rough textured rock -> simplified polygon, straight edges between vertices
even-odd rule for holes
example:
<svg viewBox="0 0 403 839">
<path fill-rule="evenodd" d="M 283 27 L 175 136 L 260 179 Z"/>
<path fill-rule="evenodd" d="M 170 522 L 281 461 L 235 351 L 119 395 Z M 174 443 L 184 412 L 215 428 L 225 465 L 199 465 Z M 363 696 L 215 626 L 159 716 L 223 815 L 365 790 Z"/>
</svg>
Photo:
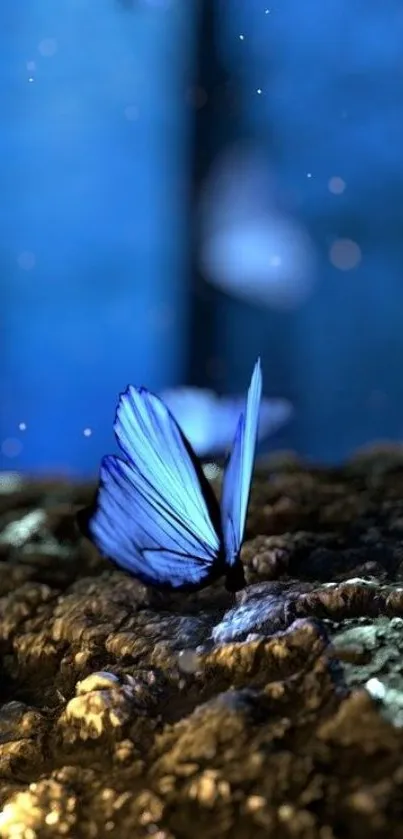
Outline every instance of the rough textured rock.
<svg viewBox="0 0 403 839">
<path fill-rule="evenodd" d="M 230 839 L 354 839 L 360 837 L 402 839 L 403 827 L 403 451 L 396 446 L 362 452 L 341 470 L 310 469 L 289 454 L 257 468 L 243 553 L 248 586 L 234 598 L 219 583 L 193 596 L 169 596 L 151 591 L 109 565 L 77 532 L 73 512 L 90 499 L 92 488 L 58 481 L 24 484 L 15 479 L 0 483 L 0 839 L 88 839 L 112 836 L 116 839 Z"/>
</svg>

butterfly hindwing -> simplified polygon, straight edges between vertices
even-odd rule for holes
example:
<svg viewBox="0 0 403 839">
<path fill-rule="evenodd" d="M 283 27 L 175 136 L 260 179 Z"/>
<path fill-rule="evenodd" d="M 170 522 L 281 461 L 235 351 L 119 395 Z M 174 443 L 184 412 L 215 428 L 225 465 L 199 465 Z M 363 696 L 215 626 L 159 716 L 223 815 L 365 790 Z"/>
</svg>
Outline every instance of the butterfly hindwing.
<svg viewBox="0 0 403 839">
<path fill-rule="evenodd" d="M 237 561 L 244 534 L 256 445 L 262 387 L 262 379 L 260 358 L 255 365 L 247 397 L 246 407 L 239 419 L 232 451 L 224 474 L 221 504 L 221 511 L 223 534 L 225 549 L 226 563 L 231 566 Z"/>
<path fill-rule="evenodd" d="M 197 458 L 173 417 L 159 398 L 146 390 L 129 387 L 119 400 L 114 430 L 124 458 L 110 456 L 103 459 L 96 509 L 88 524 L 88 530 L 99 550 L 142 581 L 156 586 L 180 589 L 199 587 L 222 573 L 220 510 L 216 499 Z"/>
</svg>

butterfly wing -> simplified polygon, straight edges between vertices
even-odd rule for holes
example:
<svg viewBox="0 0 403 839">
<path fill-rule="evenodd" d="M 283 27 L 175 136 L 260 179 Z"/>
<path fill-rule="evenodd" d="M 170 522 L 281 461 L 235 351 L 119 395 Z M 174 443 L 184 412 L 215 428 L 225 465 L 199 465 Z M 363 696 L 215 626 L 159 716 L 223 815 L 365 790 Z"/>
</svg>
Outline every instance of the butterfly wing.
<svg viewBox="0 0 403 839">
<path fill-rule="evenodd" d="M 220 513 L 217 501 L 198 460 L 175 420 L 161 400 L 144 389 L 137 389 L 130 386 L 120 398 L 114 428 L 117 440 L 125 459 L 109 455 L 102 462 L 99 489 L 95 511 L 88 523 L 89 534 L 101 552 L 145 583 L 163 588 L 186 589 L 201 587 L 223 572 Z"/>
<path fill-rule="evenodd" d="M 214 443 L 217 427 L 217 405 L 219 401 L 216 395 L 211 390 L 187 387 L 174 388 L 161 392 L 161 398 L 176 419 L 198 457 L 203 457 L 211 453 L 212 443 L 214 449 Z"/>
<path fill-rule="evenodd" d="M 260 441 L 273 434 L 284 424 L 289 420 L 292 415 L 293 409 L 291 404 L 288 400 L 280 398 L 264 398 L 261 400 L 258 423 L 257 439 Z M 225 445 L 223 439 L 221 451 L 228 450 L 233 441 L 239 419 L 240 413 L 245 411 L 245 399 L 238 397 L 231 397 L 221 400 L 222 404 L 220 421 L 226 432 L 226 438 Z"/>
<path fill-rule="evenodd" d="M 230 457 L 224 474 L 221 505 L 221 516 L 227 566 L 233 566 L 237 562 L 244 534 L 256 445 L 262 387 L 262 379 L 260 359 L 258 359 L 254 369 L 247 397 L 245 412 L 240 416 Z"/>
<path fill-rule="evenodd" d="M 163 391 L 160 395 L 178 422 L 197 455 L 203 458 L 218 458 L 226 455 L 232 445 L 240 414 L 244 411 L 245 399 L 237 396 L 219 397 L 211 390 L 184 387 Z M 277 398 L 266 398 L 261 400 L 258 428 L 258 439 L 260 440 L 275 433 L 290 417 L 292 413 L 291 403 L 285 399 Z"/>
</svg>

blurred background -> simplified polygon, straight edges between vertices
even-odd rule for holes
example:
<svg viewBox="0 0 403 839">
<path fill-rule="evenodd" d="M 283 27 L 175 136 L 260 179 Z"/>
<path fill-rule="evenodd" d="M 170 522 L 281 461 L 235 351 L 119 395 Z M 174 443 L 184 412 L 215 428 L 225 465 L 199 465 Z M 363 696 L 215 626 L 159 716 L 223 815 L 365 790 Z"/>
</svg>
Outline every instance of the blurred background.
<svg viewBox="0 0 403 839">
<path fill-rule="evenodd" d="M 318 462 L 338 462 L 358 446 L 381 439 L 401 440 L 403 433 L 403 77 L 402 68 L 403 10 L 397 0 L 331 0 L 309 6 L 296 0 L 84 0 L 29 0 L 1 5 L 0 15 L 1 182 L 0 227 L 1 348 L 0 469 L 42 473 L 57 472 L 86 477 L 96 473 L 101 455 L 114 449 L 112 425 L 117 395 L 130 382 L 161 392 L 186 385 L 235 396 L 245 392 L 256 356 L 262 357 L 265 396 L 280 398 L 292 406 L 287 423 L 278 422 L 262 449 L 289 448 Z"/>
</svg>

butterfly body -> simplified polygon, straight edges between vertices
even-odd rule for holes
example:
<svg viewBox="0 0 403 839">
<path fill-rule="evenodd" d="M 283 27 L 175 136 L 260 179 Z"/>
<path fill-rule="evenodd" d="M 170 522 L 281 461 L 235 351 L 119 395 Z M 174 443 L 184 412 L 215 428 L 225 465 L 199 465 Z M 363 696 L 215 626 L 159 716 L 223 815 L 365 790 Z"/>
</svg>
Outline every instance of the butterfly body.
<svg viewBox="0 0 403 839">
<path fill-rule="evenodd" d="M 109 455 L 102 460 L 99 487 L 93 507 L 78 514 L 80 528 L 114 564 L 130 573 L 144 583 L 163 590 L 190 591 L 204 587 L 224 575 L 228 590 L 237 591 L 246 584 L 240 554 L 244 532 L 254 458 L 262 383 L 259 360 L 255 366 L 244 412 L 240 415 L 233 446 L 224 475 L 222 497 L 219 503 L 204 473 L 199 459 L 174 418 L 161 399 L 144 388 L 129 386 L 119 401 L 114 428 L 122 456 Z"/>
</svg>

